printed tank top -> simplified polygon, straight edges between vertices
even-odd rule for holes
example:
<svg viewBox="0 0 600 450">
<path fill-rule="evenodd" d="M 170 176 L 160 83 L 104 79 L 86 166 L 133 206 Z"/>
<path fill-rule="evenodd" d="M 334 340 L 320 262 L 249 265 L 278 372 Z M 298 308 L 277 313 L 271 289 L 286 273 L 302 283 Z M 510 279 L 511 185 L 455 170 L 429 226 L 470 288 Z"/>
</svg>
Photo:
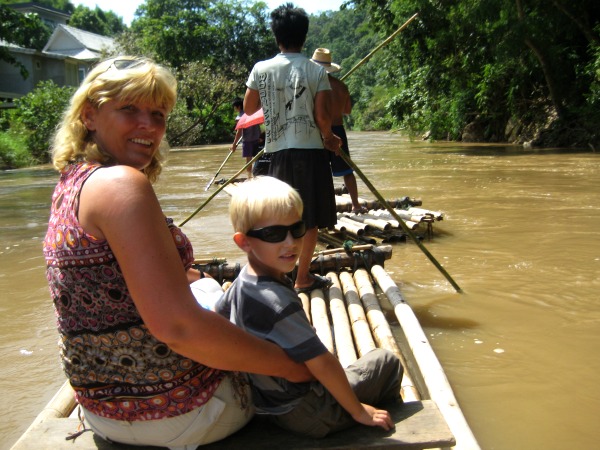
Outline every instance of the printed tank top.
<svg viewBox="0 0 600 450">
<path fill-rule="evenodd" d="M 107 241 L 96 239 L 83 231 L 77 217 L 80 190 L 86 179 L 101 166 L 85 163 L 78 163 L 70 166 L 61 176 L 53 195 L 48 231 L 44 241 L 44 251 L 47 267 L 47 277 L 58 323 L 60 351 L 64 370 L 76 394 L 77 401 L 88 410 L 100 416 L 118 420 L 136 421 L 160 419 L 186 413 L 208 402 L 226 373 L 205 366 L 174 352 L 165 344 L 154 337 L 142 321 L 127 288 L 119 266 Z M 168 219 L 166 220 L 186 269 L 193 263 L 193 251 L 188 238 Z"/>
</svg>

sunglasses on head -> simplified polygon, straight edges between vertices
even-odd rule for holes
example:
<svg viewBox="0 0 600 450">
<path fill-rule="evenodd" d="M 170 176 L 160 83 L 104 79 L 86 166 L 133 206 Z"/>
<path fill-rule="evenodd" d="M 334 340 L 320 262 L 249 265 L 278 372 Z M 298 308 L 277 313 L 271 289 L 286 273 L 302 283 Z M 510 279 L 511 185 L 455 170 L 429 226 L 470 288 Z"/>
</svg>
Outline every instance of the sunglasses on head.
<svg viewBox="0 0 600 450">
<path fill-rule="evenodd" d="M 118 59 L 113 61 L 113 63 L 106 69 L 107 71 L 113 67 L 118 70 L 122 70 L 134 68 L 142 65 L 146 62 L 141 59 Z"/>
<path fill-rule="evenodd" d="M 265 242 L 274 243 L 285 241 L 289 231 L 294 239 L 302 238 L 306 232 L 306 227 L 305 222 L 301 220 L 289 226 L 283 225 L 276 225 L 265 227 L 258 229 L 252 229 L 245 233 L 247 236 L 257 238 Z"/>
</svg>

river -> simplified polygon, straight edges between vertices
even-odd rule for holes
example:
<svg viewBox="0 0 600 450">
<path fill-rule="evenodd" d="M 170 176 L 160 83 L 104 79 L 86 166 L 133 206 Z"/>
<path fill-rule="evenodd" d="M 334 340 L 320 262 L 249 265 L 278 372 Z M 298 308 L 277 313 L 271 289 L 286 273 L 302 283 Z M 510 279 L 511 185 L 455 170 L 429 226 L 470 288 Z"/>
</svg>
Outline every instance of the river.
<svg viewBox="0 0 600 450">
<path fill-rule="evenodd" d="M 385 198 L 421 197 L 424 208 L 444 212 L 444 220 L 434 224 L 434 238 L 423 243 L 465 292 L 458 294 L 414 243 L 394 243 L 393 256 L 385 265 L 415 311 L 442 364 L 467 419 L 483 449 L 596 449 L 600 438 L 600 387 L 597 378 L 600 368 L 600 154 L 585 150 L 525 149 L 509 146 L 411 141 L 399 135 L 386 133 L 350 133 L 350 146 L 354 162 Z M 0 425 L 0 450 L 9 448 L 64 381 L 58 357 L 54 315 L 46 284 L 41 249 L 56 174 L 47 166 L 0 173 L 0 382 L 4 411 Z M 227 146 L 174 150 L 156 189 L 165 212 L 181 223 L 215 191 L 204 189 L 227 155 Z M 196 246 L 196 257 L 222 256 L 233 262 L 243 260 L 241 252 L 233 245 L 227 216 L 228 196 L 222 192 L 183 227 Z M 216 179 L 229 178 L 242 166 L 242 156 L 235 153 Z M 368 199 L 374 198 L 359 178 L 359 196 Z"/>
</svg>

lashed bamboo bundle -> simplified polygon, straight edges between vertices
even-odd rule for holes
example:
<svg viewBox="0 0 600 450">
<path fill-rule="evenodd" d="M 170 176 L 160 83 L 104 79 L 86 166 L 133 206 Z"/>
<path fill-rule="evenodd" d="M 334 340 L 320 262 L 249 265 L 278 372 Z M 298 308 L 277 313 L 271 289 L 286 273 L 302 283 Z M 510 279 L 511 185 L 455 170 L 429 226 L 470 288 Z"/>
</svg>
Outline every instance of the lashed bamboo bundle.
<svg viewBox="0 0 600 450">
<path fill-rule="evenodd" d="M 310 267 L 310 271 L 324 273 L 324 272 L 344 266 L 346 267 L 365 266 L 365 261 L 371 263 L 377 259 L 389 260 L 391 258 L 392 248 L 390 245 L 376 246 L 370 246 L 371 251 L 365 253 L 363 249 L 358 258 L 353 252 L 347 252 L 342 248 L 338 248 L 337 251 L 330 251 L 326 254 L 322 252 L 315 254 Z M 233 265 L 223 264 L 195 264 L 195 266 L 219 281 L 236 278 L 241 269 L 241 265 L 237 263 Z"/>
<path fill-rule="evenodd" d="M 411 206 L 418 206 L 422 205 L 422 201 L 419 199 L 405 197 L 401 198 L 386 200 L 388 204 L 395 208 L 403 208 Z M 337 212 L 348 212 L 352 210 L 353 205 L 349 195 L 340 193 L 335 196 Z M 378 200 L 367 200 L 359 197 L 358 201 L 360 205 L 370 210 L 375 209 L 381 209 L 382 207 Z"/>
<path fill-rule="evenodd" d="M 357 214 L 348 214 L 350 213 L 342 214 L 338 213 L 338 221 L 343 218 L 354 221 L 358 222 L 363 223 L 369 227 L 377 229 L 383 231 L 389 231 L 392 227 L 389 221 L 373 218 L 369 215 Z"/>
<path fill-rule="evenodd" d="M 340 217 L 337 222 L 340 226 L 344 227 L 346 231 L 358 236 L 364 235 L 367 230 L 368 225 L 355 221 L 349 218 Z"/>
</svg>

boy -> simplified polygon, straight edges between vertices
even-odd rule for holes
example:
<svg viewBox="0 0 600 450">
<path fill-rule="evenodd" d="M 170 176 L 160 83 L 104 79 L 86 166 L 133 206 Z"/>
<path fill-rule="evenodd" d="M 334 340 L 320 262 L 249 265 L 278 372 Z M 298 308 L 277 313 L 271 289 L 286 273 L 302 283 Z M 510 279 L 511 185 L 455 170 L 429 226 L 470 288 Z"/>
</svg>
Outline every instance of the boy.
<svg viewBox="0 0 600 450">
<path fill-rule="evenodd" d="M 230 217 L 235 230 L 234 241 L 247 254 L 248 262 L 232 285 L 216 305 L 216 310 L 246 331 L 277 344 L 295 361 L 304 362 L 317 381 L 305 383 L 291 383 L 281 378 L 249 374 L 257 413 L 269 414 L 275 423 L 288 430 L 312 437 L 322 437 L 351 426 L 357 422 L 390 430 L 394 425 L 388 412 L 368 405 L 391 400 L 398 400 L 402 368 L 398 359 L 390 351 L 375 349 L 344 370 L 336 358 L 322 344 L 308 320 L 287 273 L 293 270 L 302 248 L 306 226 L 302 220 L 303 204 L 298 193 L 286 183 L 272 177 L 257 177 L 246 182 L 234 192 L 230 206 Z"/>
<path fill-rule="evenodd" d="M 239 141 L 242 137 L 242 156 L 246 158 L 246 163 L 249 163 L 254 156 L 258 153 L 259 149 L 261 131 L 259 125 L 252 125 L 248 127 L 237 129 L 235 135 L 234 141 L 230 147 L 230 151 L 235 151 Z M 237 114 L 236 121 L 240 119 L 244 113 L 243 108 L 243 100 L 238 97 L 233 100 L 232 105 Z M 248 166 L 247 170 L 249 179 L 252 175 L 252 166 Z"/>
</svg>

